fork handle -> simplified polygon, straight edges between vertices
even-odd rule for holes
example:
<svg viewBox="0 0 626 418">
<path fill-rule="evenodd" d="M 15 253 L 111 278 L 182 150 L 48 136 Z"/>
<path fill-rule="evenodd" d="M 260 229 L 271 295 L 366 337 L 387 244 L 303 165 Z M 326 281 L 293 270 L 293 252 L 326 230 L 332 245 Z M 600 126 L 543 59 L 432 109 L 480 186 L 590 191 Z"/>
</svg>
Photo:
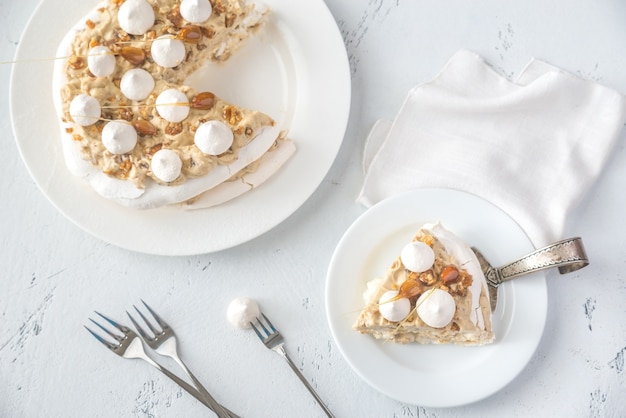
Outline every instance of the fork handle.
<svg viewBox="0 0 626 418">
<path fill-rule="evenodd" d="M 229 418 L 230 416 L 224 412 L 223 408 L 213 400 L 217 405 L 219 407 L 215 408 L 207 399 L 207 398 L 196 389 L 164 367 L 153 361 L 145 360 L 150 364 L 180 386 L 186 391 L 214 412 L 221 418 Z"/>
<path fill-rule="evenodd" d="M 517 260 L 499 268 L 495 269 L 498 282 L 507 281 L 522 275 L 537 271 L 555 267 L 558 267 L 560 273 L 564 274 L 572 272 L 587 266 L 589 262 L 581 237 L 575 237 L 560 241 L 539 249 Z"/>
<path fill-rule="evenodd" d="M 307 380 L 302 374 L 298 368 L 293 362 L 287 353 L 282 345 L 277 346 L 273 349 L 285 359 L 290 367 L 298 377 L 308 390 L 329 418 L 335 418 L 331 412 Z"/>
<path fill-rule="evenodd" d="M 192 381 L 198 390 L 200 395 L 205 397 L 209 403 L 214 403 L 214 407 L 210 408 L 220 417 L 231 418 L 240 418 L 240 417 L 225 407 L 219 404 L 212 396 L 196 377 L 181 359 L 177 355 L 172 357 L 179 365 Z"/>
</svg>

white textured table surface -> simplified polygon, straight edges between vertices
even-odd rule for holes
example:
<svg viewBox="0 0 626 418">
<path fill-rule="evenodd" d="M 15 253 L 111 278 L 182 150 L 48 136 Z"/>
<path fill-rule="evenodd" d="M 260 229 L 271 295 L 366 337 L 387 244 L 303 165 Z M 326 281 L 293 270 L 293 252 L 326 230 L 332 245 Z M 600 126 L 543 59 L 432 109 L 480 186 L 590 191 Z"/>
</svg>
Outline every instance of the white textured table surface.
<svg viewBox="0 0 626 418">
<path fill-rule="evenodd" d="M 431 409 L 399 403 L 373 390 L 350 369 L 331 338 L 324 311 L 324 281 L 331 254 L 345 230 L 365 209 L 354 202 L 362 181 L 360 159 L 365 137 L 376 118 L 393 118 L 409 88 L 434 76 L 451 55 L 460 48 L 472 49 L 512 79 L 533 56 L 626 93 L 626 3 L 618 0 L 595 2 L 584 1 L 464 2 L 326 0 L 344 37 L 351 65 L 353 102 L 346 138 L 333 167 L 312 197 L 292 216 L 270 232 L 239 247 L 212 254 L 189 257 L 157 257 L 122 250 L 90 236 L 62 216 L 39 191 L 22 164 L 12 133 L 7 102 L 11 65 L 0 64 L 1 183 L 0 218 L 0 417 L 157 417 L 206 416 L 206 408 L 143 362 L 125 361 L 105 351 L 82 327 L 95 308 L 118 318 L 142 297 L 157 309 L 179 333 L 184 358 L 222 402 L 245 417 L 322 417 L 321 410 L 279 357 L 264 349 L 252 333 L 234 330 L 224 318 L 228 302 L 236 296 L 253 296 L 287 336 L 287 347 L 298 366 L 337 417 L 595 416 L 626 416 L 624 357 L 626 353 L 626 228 L 623 219 L 626 154 L 622 137 L 604 173 L 569 221 L 566 234 L 583 236 L 592 264 L 586 270 L 567 276 L 548 273 L 549 309 L 545 333 L 535 355 L 522 373 L 499 393 L 475 404 L 453 409 Z M 10 61 L 37 0 L 0 1 L 0 61 Z"/>
</svg>

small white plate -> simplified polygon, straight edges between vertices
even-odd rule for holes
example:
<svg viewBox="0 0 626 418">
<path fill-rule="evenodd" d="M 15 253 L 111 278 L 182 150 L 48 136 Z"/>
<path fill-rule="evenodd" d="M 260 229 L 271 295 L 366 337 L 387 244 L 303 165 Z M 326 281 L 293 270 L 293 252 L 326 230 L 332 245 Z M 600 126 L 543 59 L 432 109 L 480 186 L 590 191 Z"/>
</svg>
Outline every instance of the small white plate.
<svg viewBox="0 0 626 418">
<path fill-rule="evenodd" d="M 299 208 L 320 184 L 333 162 L 341 145 L 349 116 L 351 85 L 349 63 L 341 34 L 333 17 L 323 1 L 263 0 L 272 10 L 266 26 L 223 66 L 213 65 L 192 76 L 190 86 L 214 92 L 228 101 L 259 110 L 272 116 L 296 144 L 297 151 L 282 169 L 259 188 L 223 205 L 205 210 L 189 211 L 174 207 L 143 211 L 122 207 L 99 196 L 83 181 L 72 176 L 65 167 L 59 131 L 52 100 L 52 58 L 66 32 L 97 4 L 76 0 L 42 0 L 26 28 L 17 51 L 11 79 L 10 94 L 11 113 L 17 145 L 31 175 L 44 194 L 59 211 L 87 232 L 109 243 L 140 252 L 164 255 L 188 255 L 212 252 L 232 247 L 254 238 L 276 226 Z"/>
<path fill-rule="evenodd" d="M 341 352 L 356 373 L 377 390 L 398 401 L 428 407 L 450 407 L 472 403 L 495 393 L 514 379 L 526 365 L 538 346 L 545 324 L 547 312 L 547 288 L 544 274 L 539 272 L 506 283 L 500 287 L 498 305 L 493 317 L 494 343 L 485 346 L 471 347 L 444 345 L 395 344 L 378 340 L 353 330 L 352 326 L 364 305 L 362 294 L 369 280 L 383 276 L 404 245 L 409 242 L 423 224 L 439 221 L 470 245 L 478 247 L 493 265 L 502 265 L 534 250 L 530 241 L 521 228 L 504 212 L 482 199 L 467 193 L 444 189 L 425 189 L 404 194 L 385 200 L 368 210 L 352 224 L 339 243 L 331 260 L 326 283 L 326 303 L 327 315 L 332 334 Z"/>
</svg>

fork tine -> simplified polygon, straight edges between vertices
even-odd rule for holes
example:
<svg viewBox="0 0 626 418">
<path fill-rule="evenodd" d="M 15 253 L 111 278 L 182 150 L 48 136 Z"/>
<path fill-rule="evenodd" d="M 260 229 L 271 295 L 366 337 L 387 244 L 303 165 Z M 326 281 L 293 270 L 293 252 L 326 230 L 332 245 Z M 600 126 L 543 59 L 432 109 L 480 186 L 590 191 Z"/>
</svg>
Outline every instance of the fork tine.
<svg viewBox="0 0 626 418">
<path fill-rule="evenodd" d="M 86 330 L 100 342 L 104 345 L 111 350 L 114 350 L 117 346 L 108 341 L 104 339 L 89 328 L 86 326 L 84 326 Z"/>
<path fill-rule="evenodd" d="M 254 324 L 253 322 L 249 322 L 251 326 L 254 330 L 260 340 L 263 341 L 264 339 L 264 337 L 259 330 Z M 259 322 L 258 318 L 256 318 L 257 322 Z"/>
<path fill-rule="evenodd" d="M 95 312 L 95 313 L 104 319 L 123 333 L 125 333 L 129 331 L 129 329 L 128 328 L 124 326 L 119 324 L 113 320 L 100 313 L 96 311 Z"/>
<path fill-rule="evenodd" d="M 124 338 L 121 336 L 112 332 L 108 329 L 103 326 L 99 323 L 90 318 L 89 319 L 89 320 L 102 330 L 105 332 L 114 339 L 119 342 Z"/>
<path fill-rule="evenodd" d="M 143 304 L 150 313 L 154 318 L 163 331 L 164 329 L 169 328 L 168 324 L 163 321 L 160 316 L 156 314 L 156 312 L 149 307 L 146 302 L 141 299 L 140 299 Z"/>
<path fill-rule="evenodd" d="M 144 339 L 148 339 L 149 338 L 148 336 L 143 329 L 131 315 L 127 310 L 126 312 L 130 320 L 138 332 Z"/>
<path fill-rule="evenodd" d="M 272 332 L 277 332 L 276 328 L 275 328 L 271 322 L 264 313 L 261 313 L 261 315 L 265 320 L 269 326 L 271 328 Z M 269 332 L 268 333 L 269 335 Z"/>
<path fill-rule="evenodd" d="M 266 326 L 263 321 L 259 320 L 261 319 L 257 317 L 257 321 L 258 323 L 262 328 L 265 333 L 266 336 L 269 336 L 271 333 L 269 329 Z"/>
<path fill-rule="evenodd" d="M 153 325 L 143 314 L 134 304 L 133 306 L 139 315 L 150 330 L 154 336 L 158 335 L 160 333 Z"/>
</svg>

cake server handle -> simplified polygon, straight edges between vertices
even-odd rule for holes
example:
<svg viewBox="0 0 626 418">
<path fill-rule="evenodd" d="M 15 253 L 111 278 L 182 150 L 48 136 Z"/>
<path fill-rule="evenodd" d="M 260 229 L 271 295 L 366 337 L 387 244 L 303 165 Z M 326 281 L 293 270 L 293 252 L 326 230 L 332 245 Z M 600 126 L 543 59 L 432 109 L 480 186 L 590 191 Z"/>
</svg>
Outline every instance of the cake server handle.
<svg viewBox="0 0 626 418">
<path fill-rule="evenodd" d="M 561 274 L 571 273 L 587 266 L 589 262 L 581 237 L 575 237 L 559 241 L 537 250 L 501 267 L 493 267 L 484 256 L 477 248 L 471 247 L 478 259 L 488 284 L 492 308 L 494 311 L 497 298 L 497 288 L 501 283 L 526 274 L 550 268 L 557 267 Z"/>
</svg>

